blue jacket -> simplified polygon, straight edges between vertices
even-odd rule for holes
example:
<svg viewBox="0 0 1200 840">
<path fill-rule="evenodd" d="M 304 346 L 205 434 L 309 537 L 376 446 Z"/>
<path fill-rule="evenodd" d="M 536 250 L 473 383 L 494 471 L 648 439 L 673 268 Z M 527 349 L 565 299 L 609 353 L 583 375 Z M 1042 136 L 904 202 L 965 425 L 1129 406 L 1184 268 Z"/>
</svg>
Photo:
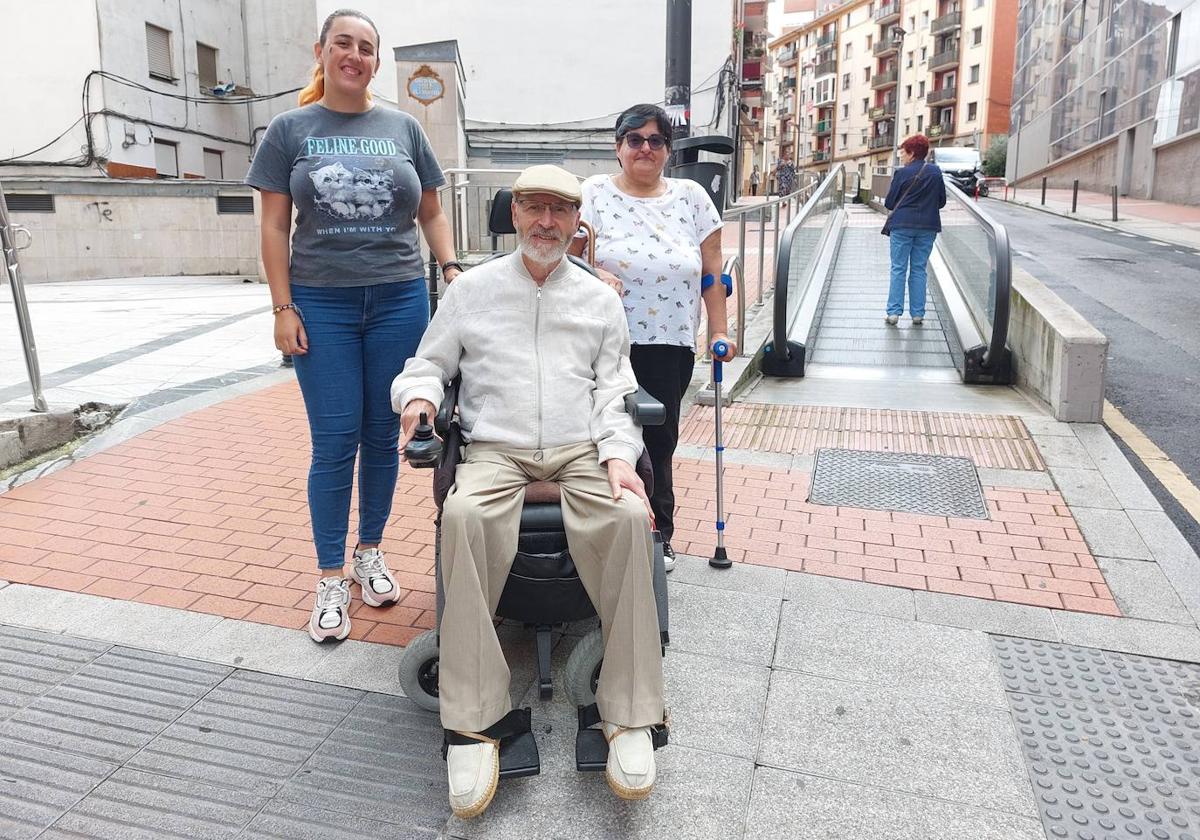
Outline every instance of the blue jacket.
<svg viewBox="0 0 1200 840">
<path fill-rule="evenodd" d="M 890 224 L 890 229 L 909 229 L 941 231 L 941 226 L 939 209 L 946 205 L 946 195 L 942 172 L 937 165 L 931 162 L 916 160 L 898 170 L 892 181 L 885 203 L 886 208 L 893 211 Z M 910 186 L 919 171 L 921 176 Z"/>
</svg>

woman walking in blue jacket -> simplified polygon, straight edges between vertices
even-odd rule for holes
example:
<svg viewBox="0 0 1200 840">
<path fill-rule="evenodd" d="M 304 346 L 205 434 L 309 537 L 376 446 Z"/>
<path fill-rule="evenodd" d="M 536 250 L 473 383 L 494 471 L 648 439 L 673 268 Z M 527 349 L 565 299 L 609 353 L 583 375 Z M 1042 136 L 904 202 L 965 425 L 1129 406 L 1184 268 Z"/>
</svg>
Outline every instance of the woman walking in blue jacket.
<svg viewBox="0 0 1200 840">
<path fill-rule="evenodd" d="M 900 148 L 902 167 L 895 173 L 884 205 L 890 212 L 884 230 L 890 235 L 890 283 L 885 323 L 895 326 L 904 310 L 906 278 L 909 297 L 909 310 L 914 327 L 921 325 L 925 314 L 927 283 L 927 264 L 937 233 L 941 231 L 940 210 L 947 203 L 943 175 L 937 165 L 926 160 L 929 150 L 929 140 L 922 134 L 917 134 L 904 141 Z"/>
</svg>

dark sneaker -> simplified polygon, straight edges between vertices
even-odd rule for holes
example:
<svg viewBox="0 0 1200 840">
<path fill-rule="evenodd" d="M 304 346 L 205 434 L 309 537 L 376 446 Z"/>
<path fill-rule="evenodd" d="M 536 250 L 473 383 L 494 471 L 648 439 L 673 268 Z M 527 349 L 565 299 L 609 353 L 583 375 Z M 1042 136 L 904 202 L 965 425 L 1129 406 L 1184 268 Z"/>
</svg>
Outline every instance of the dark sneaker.
<svg viewBox="0 0 1200 840">
<path fill-rule="evenodd" d="M 669 541 L 663 541 L 664 568 L 666 572 L 670 572 L 675 568 L 676 555 Z"/>
<path fill-rule="evenodd" d="M 330 639 L 343 640 L 350 634 L 351 622 L 349 614 L 350 594 L 350 581 L 342 577 L 322 577 L 317 584 L 316 597 L 308 627 L 311 639 L 319 643 Z"/>
<path fill-rule="evenodd" d="M 379 607 L 399 600 L 400 592 L 396 580 L 385 564 L 384 555 L 377 547 L 354 551 L 350 577 L 361 586 L 363 602 L 372 607 Z"/>
</svg>

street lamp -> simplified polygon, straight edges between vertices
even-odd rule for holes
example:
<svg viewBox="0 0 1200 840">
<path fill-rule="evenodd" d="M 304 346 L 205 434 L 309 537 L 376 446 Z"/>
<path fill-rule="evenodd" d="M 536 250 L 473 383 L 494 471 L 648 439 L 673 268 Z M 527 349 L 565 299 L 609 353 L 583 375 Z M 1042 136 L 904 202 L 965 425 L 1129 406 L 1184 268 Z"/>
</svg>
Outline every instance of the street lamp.
<svg viewBox="0 0 1200 840">
<path fill-rule="evenodd" d="M 891 173 L 894 174 L 898 160 L 899 123 L 900 116 L 901 88 L 901 69 L 903 58 L 903 41 L 906 31 L 898 25 L 892 28 L 892 43 L 897 47 L 896 62 L 896 75 L 897 75 L 895 92 L 896 105 L 893 117 L 893 145 L 891 163 Z"/>
</svg>

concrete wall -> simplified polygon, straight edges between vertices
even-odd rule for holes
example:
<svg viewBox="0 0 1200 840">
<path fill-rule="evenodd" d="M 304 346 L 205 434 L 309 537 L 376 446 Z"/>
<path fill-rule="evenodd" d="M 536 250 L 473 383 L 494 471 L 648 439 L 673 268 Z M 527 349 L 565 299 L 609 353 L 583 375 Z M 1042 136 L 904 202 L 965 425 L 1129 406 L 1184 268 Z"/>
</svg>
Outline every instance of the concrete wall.
<svg viewBox="0 0 1200 840">
<path fill-rule="evenodd" d="M 21 275 L 26 283 L 69 280 L 168 275 L 258 274 L 258 234 L 254 215 L 217 214 L 215 197 L 219 194 L 249 195 L 248 188 L 204 182 L 118 182 L 98 183 L 82 180 L 68 183 L 40 184 L 7 183 L 6 192 L 31 192 L 30 187 L 51 187 L 55 194 L 55 213 L 12 212 L 13 222 L 28 228 L 34 238 L 31 247 L 18 253 Z"/>
<path fill-rule="evenodd" d="M 1013 353 L 1018 385 L 1037 396 L 1048 405 L 1057 420 L 1072 422 L 1099 422 L 1102 416 L 1108 339 L 1055 294 L 1026 271 L 1013 267 L 1008 344 Z"/>
<path fill-rule="evenodd" d="M 1022 161 L 1020 170 L 1023 174 L 1020 185 L 1029 186 L 1040 185 L 1042 176 L 1048 177 L 1048 187 L 1071 189 L 1074 178 L 1079 180 L 1081 189 L 1107 193 L 1117 184 L 1119 155 L 1117 137 L 1106 143 L 1088 150 L 1054 165 L 1030 172 Z M 1012 147 L 1010 143 L 1009 161 L 1013 160 Z"/>
<path fill-rule="evenodd" d="M 1200 205 L 1200 135 L 1193 134 L 1185 138 L 1158 148 L 1156 155 L 1153 192 L 1151 197 L 1156 200 L 1194 205 Z"/>
</svg>

